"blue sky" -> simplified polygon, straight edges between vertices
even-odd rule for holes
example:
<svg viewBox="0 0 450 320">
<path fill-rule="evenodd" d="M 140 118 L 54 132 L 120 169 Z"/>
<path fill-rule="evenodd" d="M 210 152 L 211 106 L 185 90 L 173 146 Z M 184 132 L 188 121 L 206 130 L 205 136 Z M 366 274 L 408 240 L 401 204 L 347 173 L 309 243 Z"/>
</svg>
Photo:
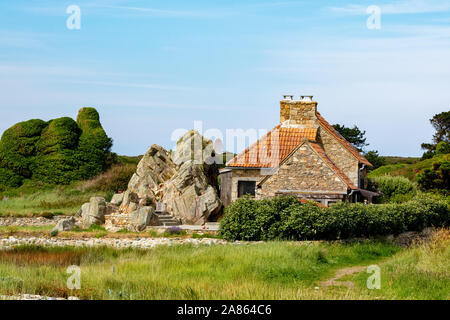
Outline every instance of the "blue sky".
<svg viewBox="0 0 450 320">
<path fill-rule="evenodd" d="M 153 142 L 170 149 L 174 144 L 170 136 L 176 128 L 192 129 L 195 120 L 203 120 L 203 128 L 234 129 L 241 128 L 270 129 L 279 122 L 279 100 L 283 94 L 313 94 L 322 115 L 331 123 L 356 124 L 367 131 L 368 148 L 379 150 L 382 155 L 420 156 L 420 143 L 431 140 L 433 129 L 427 120 L 437 113 L 450 110 L 450 1 L 281 1 L 222 1 L 120 1 L 116 0 L 26 1 L 17 0 L 0 2 L 0 132 L 17 122 L 33 118 L 49 119 L 62 116 L 76 117 L 77 110 L 84 106 L 93 106 L 100 112 L 102 124 L 114 141 L 113 150 L 121 154 L 134 155 L 143 154 Z M 66 26 L 68 5 L 78 5 L 81 10 L 81 30 L 69 30 Z M 381 29 L 368 29 L 366 9 L 370 4 L 381 7 Z"/>
</svg>

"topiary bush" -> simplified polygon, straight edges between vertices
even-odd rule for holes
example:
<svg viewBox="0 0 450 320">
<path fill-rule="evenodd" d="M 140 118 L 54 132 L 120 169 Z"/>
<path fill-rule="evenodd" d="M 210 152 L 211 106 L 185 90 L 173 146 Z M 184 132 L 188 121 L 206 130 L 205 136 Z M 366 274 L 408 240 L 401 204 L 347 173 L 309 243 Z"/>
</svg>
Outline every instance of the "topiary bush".
<svg viewBox="0 0 450 320">
<path fill-rule="evenodd" d="M 107 136 L 100 123 L 98 112 L 93 108 L 83 108 L 78 111 L 77 122 L 82 131 L 79 141 L 78 150 L 78 156 L 81 163 L 82 163 L 79 169 L 79 174 L 81 178 L 86 179 L 95 175 L 97 175 L 107 168 L 107 160 L 111 152 L 110 152 L 112 145 L 112 139 Z"/>
<path fill-rule="evenodd" d="M 33 167 L 33 179 L 49 183 L 62 184 L 67 184 L 80 178 L 76 172 L 81 164 L 77 156 L 77 151 L 81 130 L 73 119 L 66 117 L 50 120 L 49 125 L 43 130 L 40 139 L 37 143 L 37 153 Z"/>
<path fill-rule="evenodd" d="M 22 122 L 16 124 L 4 132 L 0 140 L 0 168 L 9 169 L 17 175 L 21 176 L 24 178 L 30 178 L 32 175 L 31 167 L 33 164 L 36 153 L 36 146 L 42 132 L 48 124 L 41 120 L 34 119 Z M 7 176 L 3 176 L 0 180 L 5 180 Z"/>
<path fill-rule="evenodd" d="M 301 204 L 296 198 L 278 198 L 262 200 L 256 200 L 248 198 L 240 198 L 225 209 L 225 215 L 221 221 L 219 234 L 224 238 L 232 241 L 239 240 L 305 240 L 322 239 L 329 240 L 359 237 L 369 237 L 392 234 L 397 234 L 407 231 L 420 231 L 429 226 L 441 227 L 450 225 L 449 211 L 450 207 L 448 201 L 419 196 L 413 200 L 398 204 L 369 205 L 342 203 L 334 205 L 329 208 L 322 208 L 311 203 Z"/>
<path fill-rule="evenodd" d="M 112 144 L 112 140 L 108 138 L 100 123 L 98 112 L 93 108 L 81 108 L 76 121 L 68 117 L 63 117 L 46 122 L 41 120 L 35 119 L 18 123 L 5 131 L 0 139 L 0 189 L 20 186 L 26 178 L 48 183 L 61 184 L 67 184 L 73 181 L 89 178 L 98 174 L 104 170 L 117 159 L 110 151 Z"/>
<path fill-rule="evenodd" d="M 15 188 L 21 186 L 23 182 L 24 178 L 24 177 L 19 175 L 15 173 L 11 170 L 6 168 L 0 168 L 0 191 L 2 191 L 8 188 Z"/>
</svg>

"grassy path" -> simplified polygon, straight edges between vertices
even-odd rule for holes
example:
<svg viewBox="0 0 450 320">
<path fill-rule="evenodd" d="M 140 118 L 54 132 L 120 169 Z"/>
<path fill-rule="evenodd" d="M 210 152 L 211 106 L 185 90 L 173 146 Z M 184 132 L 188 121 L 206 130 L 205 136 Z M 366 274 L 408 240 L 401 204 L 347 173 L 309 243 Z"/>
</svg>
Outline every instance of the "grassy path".
<svg viewBox="0 0 450 320">
<path fill-rule="evenodd" d="M 325 281 L 320 282 L 319 285 L 322 287 L 327 287 L 332 286 L 341 285 L 349 287 L 353 287 L 355 285 L 354 282 L 350 281 L 339 281 L 342 277 L 356 273 L 362 272 L 362 271 L 366 270 L 366 266 L 354 266 L 352 267 L 348 267 L 341 269 L 337 270 L 336 274 L 331 278 Z"/>
<path fill-rule="evenodd" d="M 429 244 L 407 249 L 383 242 L 367 241 L 355 243 L 295 242 L 274 242 L 239 245 L 192 246 L 186 245 L 159 247 L 149 250 L 101 248 L 50 248 L 19 246 L 0 255 L 0 295 L 32 294 L 53 297 L 65 297 L 74 296 L 84 299 L 380 299 L 449 299 L 450 275 L 450 231 L 442 230 Z M 381 290 L 370 290 L 365 286 L 368 275 L 361 266 L 379 264 L 381 271 Z M 71 290 L 67 288 L 67 268 L 70 264 L 81 267 L 81 290 Z M 316 288 L 319 284 L 327 281 L 332 284 L 351 281 L 354 286 L 332 285 Z"/>
<path fill-rule="evenodd" d="M 393 245 L 369 241 L 364 243 L 336 244 L 309 242 L 300 243 L 278 242 L 243 245 L 222 245 L 193 247 L 189 245 L 165 247 L 158 247 L 151 250 L 96 248 L 59 248 L 17 247 L 0 257 L 0 294 L 12 295 L 24 293 L 55 297 L 77 296 L 83 299 L 289 299 L 334 298 L 333 292 L 314 292 L 315 283 L 332 275 L 336 269 L 352 265 L 370 263 L 399 252 L 401 249 Z M 74 264 L 80 266 L 82 273 L 82 290 L 70 290 L 66 288 L 67 275 L 66 270 L 68 266 Z"/>
</svg>

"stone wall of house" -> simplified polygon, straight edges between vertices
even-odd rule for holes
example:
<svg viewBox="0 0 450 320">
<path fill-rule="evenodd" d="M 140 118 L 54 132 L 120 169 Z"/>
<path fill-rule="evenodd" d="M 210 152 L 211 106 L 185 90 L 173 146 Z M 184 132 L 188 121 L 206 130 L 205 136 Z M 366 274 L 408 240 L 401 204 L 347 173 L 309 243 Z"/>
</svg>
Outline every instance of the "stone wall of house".
<svg viewBox="0 0 450 320">
<path fill-rule="evenodd" d="M 347 186 L 336 174 L 322 158 L 305 142 L 285 163 L 283 163 L 275 174 L 269 177 L 266 181 L 262 183 L 261 187 L 258 191 L 258 195 L 263 198 L 275 196 L 276 193 L 282 190 L 310 191 L 317 193 L 336 193 L 347 194 Z"/>
<path fill-rule="evenodd" d="M 238 182 L 241 181 L 254 181 L 257 183 L 264 177 L 261 173 L 261 169 L 233 169 L 232 171 L 231 186 L 231 201 L 235 201 L 238 197 Z"/>
<path fill-rule="evenodd" d="M 228 206 L 232 201 L 231 197 L 232 189 L 232 174 L 233 174 L 232 170 L 227 170 L 220 173 L 220 199 L 222 202 L 223 206 Z"/>
<path fill-rule="evenodd" d="M 328 156 L 347 176 L 352 182 L 355 186 L 359 187 L 359 162 L 352 153 L 345 148 L 339 141 L 324 128 L 320 125 L 318 136 L 319 141 L 323 146 L 323 148 Z"/>
<path fill-rule="evenodd" d="M 304 127 L 309 127 L 313 128 L 318 126 L 318 122 L 316 113 L 317 111 L 317 102 L 309 102 L 289 100 L 281 100 L 280 103 L 280 124 L 288 120 L 290 125 L 300 125 Z"/>
</svg>

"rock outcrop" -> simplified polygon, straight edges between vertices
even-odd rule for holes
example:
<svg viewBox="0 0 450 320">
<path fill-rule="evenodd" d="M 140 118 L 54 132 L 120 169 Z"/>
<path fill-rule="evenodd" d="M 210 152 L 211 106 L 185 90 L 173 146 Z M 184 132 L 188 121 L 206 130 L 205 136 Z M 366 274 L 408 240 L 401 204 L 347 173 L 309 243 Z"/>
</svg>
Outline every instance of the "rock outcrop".
<svg viewBox="0 0 450 320">
<path fill-rule="evenodd" d="M 69 231 L 75 228 L 76 220 L 74 217 L 69 217 L 71 218 L 63 219 L 59 220 L 56 225 L 52 230 L 53 231 L 61 232 L 65 231 Z"/>
<path fill-rule="evenodd" d="M 120 207 L 121 212 L 128 214 L 136 210 L 140 207 L 147 206 L 151 206 L 155 207 L 157 201 L 160 201 L 160 190 L 164 183 L 176 174 L 176 166 L 172 161 L 166 150 L 157 145 L 152 145 L 138 164 L 136 172 L 132 177 L 124 194 L 122 203 Z"/>
<path fill-rule="evenodd" d="M 208 221 L 209 216 L 217 214 L 222 206 L 218 196 L 218 186 L 217 181 L 218 169 L 214 161 L 214 154 L 211 141 L 203 138 L 197 131 L 189 131 L 178 142 L 175 150 L 171 155 L 160 146 L 152 145 L 138 165 L 137 170 L 129 182 L 128 188 L 124 194 L 120 209 L 121 213 L 129 214 L 143 207 L 149 207 L 156 208 L 156 203 L 164 203 L 168 213 L 187 224 L 202 224 Z"/>
<path fill-rule="evenodd" d="M 83 228 L 89 228 L 92 224 L 100 225 L 104 223 L 105 221 L 104 217 L 107 212 L 107 205 L 105 199 L 100 197 L 91 197 L 89 202 L 82 205 L 81 210 L 81 218 Z"/>
<path fill-rule="evenodd" d="M 140 161 L 134 174 L 130 180 L 126 192 L 114 195 L 110 203 L 106 203 L 103 198 L 93 197 L 90 202 L 83 205 L 80 214 L 83 227 L 87 228 L 93 224 L 104 224 L 108 230 L 120 230 L 124 228 L 137 231 L 141 231 L 150 225 L 183 223 L 188 224 L 204 224 L 211 216 L 216 217 L 222 208 L 222 204 L 218 196 L 218 170 L 211 140 L 204 139 L 197 131 L 189 131 L 178 142 L 175 151 L 170 153 L 158 145 L 152 145 Z"/>
<path fill-rule="evenodd" d="M 174 217 L 179 217 L 185 224 L 202 224 L 207 221 L 210 215 L 215 213 L 221 208 L 221 203 L 218 197 L 215 187 L 209 184 L 209 180 L 204 171 L 204 165 L 196 165 L 193 160 L 189 160 L 181 165 L 178 170 L 176 175 L 171 179 L 165 183 L 161 191 L 162 197 L 161 201 L 166 205 L 167 211 L 171 213 Z"/>
<path fill-rule="evenodd" d="M 119 194 L 114 194 L 110 202 L 112 204 L 117 206 L 121 205 L 122 201 L 123 201 L 124 195 L 123 193 L 117 193 Z"/>
<path fill-rule="evenodd" d="M 143 231 L 146 227 L 146 226 L 150 225 L 151 220 L 152 216 L 156 213 L 152 207 L 146 206 L 147 207 L 142 207 L 135 211 L 130 214 L 130 226 L 132 230 L 137 231 Z"/>
</svg>

